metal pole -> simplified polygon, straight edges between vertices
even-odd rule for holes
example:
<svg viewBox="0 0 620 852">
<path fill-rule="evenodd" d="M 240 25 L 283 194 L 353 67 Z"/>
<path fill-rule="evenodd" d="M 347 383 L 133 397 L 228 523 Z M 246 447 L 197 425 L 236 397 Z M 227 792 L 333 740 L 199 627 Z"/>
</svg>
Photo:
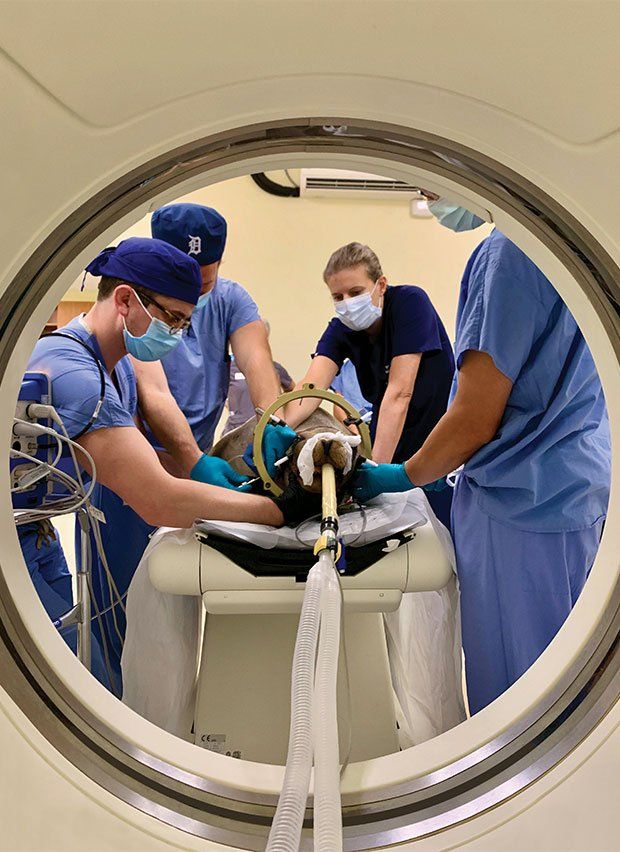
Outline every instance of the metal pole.
<svg viewBox="0 0 620 852">
<path fill-rule="evenodd" d="M 77 629 L 78 633 L 77 644 L 78 657 L 84 666 L 89 670 L 91 669 L 91 604 L 88 580 L 91 572 L 91 546 L 88 519 L 86 515 L 86 510 L 82 509 L 79 513 L 81 552 L 81 564 L 77 574 L 77 594 L 80 611 L 80 618 Z"/>
</svg>

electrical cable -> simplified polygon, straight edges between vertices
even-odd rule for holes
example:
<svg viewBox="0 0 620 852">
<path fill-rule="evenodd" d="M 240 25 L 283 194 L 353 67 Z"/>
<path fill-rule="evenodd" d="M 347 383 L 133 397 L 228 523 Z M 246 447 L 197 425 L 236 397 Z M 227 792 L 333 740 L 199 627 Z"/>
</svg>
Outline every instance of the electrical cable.
<svg viewBox="0 0 620 852">
<path fill-rule="evenodd" d="M 360 531 L 357 535 L 352 541 L 348 541 L 346 546 L 354 546 L 356 543 L 366 531 L 367 525 L 367 511 L 365 506 L 360 505 L 358 511 L 360 511 L 362 515 L 362 526 Z"/>
<path fill-rule="evenodd" d="M 49 509 L 36 509 L 24 510 L 22 514 L 16 514 L 22 510 L 14 510 L 14 518 L 17 525 L 34 522 L 41 519 L 53 518 L 55 516 L 73 513 L 89 500 L 90 493 L 84 494 L 77 481 L 64 472 L 53 468 L 46 463 L 36 459 L 29 455 L 16 450 L 10 450 L 10 455 L 37 463 L 50 470 L 46 475 L 58 479 L 66 487 L 75 491 L 77 495 L 82 495 L 78 502 L 67 502 L 67 498 L 61 498 L 55 503 L 51 504 Z"/>
<path fill-rule="evenodd" d="M 102 650 L 104 658 L 104 663 L 110 684 L 110 689 L 116 697 L 120 699 L 122 695 L 116 695 L 115 686 L 109 654 L 108 640 L 105 627 L 101 617 L 107 610 L 100 611 L 94 594 L 94 590 L 92 584 L 92 577 L 88 574 L 87 582 L 91 603 L 94 607 L 95 611 L 95 616 L 91 617 L 91 625 L 95 618 L 99 626 L 99 630 L 102 642 Z"/>
<path fill-rule="evenodd" d="M 21 479 L 28 481 L 24 484 L 15 486 L 10 489 L 12 494 L 22 493 L 30 488 L 46 476 L 42 471 L 40 475 L 32 476 L 31 475 L 27 474 Z M 54 432 L 55 439 L 58 446 L 56 458 L 51 462 L 45 463 L 39 466 L 45 466 L 46 463 L 49 468 L 55 469 L 59 463 L 62 456 L 63 448 L 61 437 Z M 13 422 L 20 422 L 16 417 Z M 10 449 L 14 452 L 19 452 L 12 448 Z M 36 462 L 41 462 L 42 460 L 36 459 Z M 32 426 L 40 426 L 33 423 Z M 19 435 L 14 436 L 19 438 Z"/>
<path fill-rule="evenodd" d="M 37 424 L 33 424 L 20 418 L 15 417 L 13 422 L 30 427 L 34 425 L 43 433 L 52 435 L 57 441 L 66 442 L 70 452 L 81 492 L 87 499 L 92 493 L 96 479 L 96 465 L 90 453 L 69 437 L 63 421 L 52 406 L 46 406 L 49 410 L 50 418 L 59 425 L 63 432 L 60 436 L 56 430 Z M 92 470 L 91 485 L 87 493 L 84 486 L 74 449 L 74 447 L 81 451 L 86 458 Z M 62 471 L 55 469 L 48 463 L 17 450 L 10 449 L 10 453 L 42 466 L 50 469 L 50 474 L 70 479 L 78 491 L 76 480 Z M 50 509 L 32 510 L 46 513 L 56 511 L 50 505 Z M 85 502 L 84 497 L 79 505 Z M 53 506 L 56 507 L 60 500 Z"/>
<path fill-rule="evenodd" d="M 50 418 L 54 420 L 61 429 L 63 434 L 59 436 L 55 430 L 37 424 L 38 428 L 55 436 L 67 442 L 79 484 L 72 480 L 78 492 L 85 495 L 82 500 L 63 511 L 58 511 L 58 503 L 48 510 L 37 511 L 37 517 L 53 517 L 59 514 L 65 514 L 75 510 L 85 503 L 92 493 L 96 482 L 96 464 L 88 451 L 69 437 L 67 430 L 61 418 L 53 407 L 49 405 L 50 411 Z M 116 600 L 112 605 L 112 613 L 115 630 L 121 644 L 123 639 L 116 617 L 115 606 L 120 605 L 123 612 L 125 612 L 124 604 L 109 567 L 102 540 L 97 520 L 92 516 L 89 504 L 86 516 L 94 536 L 98 554 L 100 558 L 105 571 L 109 589 L 109 595 L 111 602 L 116 596 Z M 91 481 L 89 489 L 86 494 L 79 464 L 76 457 L 74 447 L 78 449 L 86 458 L 91 468 Z M 67 474 L 55 471 L 56 475 L 69 478 Z M 16 418 L 17 421 L 31 425 Z"/>
<path fill-rule="evenodd" d="M 93 358 L 98 368 L 100 381 L 100 392 L 99 399 L 91 416 L 87 423 L 72 439 L 76 440 L 84 435 L 91 427 L 97 419 L 105 398 L 105 372 L 100 360 L 95 350 L 84 341 L 73 335 L 58 331 L 54 331 L 49 333 L 41 335 L 41 339 L 49 337 L 60 337 L 71 340 L 80 344 Z M 65 433 L 69 438 L 68 434 L 65 429 Z"/>
<path fill-rule="evenodd" d="M 312 547 L 314 542 L 303 541 L 299 536 L 299 532 L 301 528 L 308 524 L 315 522 L 322 517 L 322 513 L 320 512 L 314 515 L 313 515 L 301 522 L 298 526 L 294 528 L 294 532 L 296 541 L 304 547 Z"/>
<path fill-rule="evenodd" d="M 113 576 L 107 559 L 101 538 L 100 528 L 97 520 L 93 519 L 92 527 L 97 549 L 99 555 L 103 566 L 106 579 L 110 603 L 108 607 L 111 614 L 115 632 L 122 648 L 124 645 L 124 639 L 117 620 L 117 615 L 116 608 L 118 605 L 126 618 L 126 608 L 124 602 L 124 595 L 121 595 Z"/>
<path fill-rule="evenodd" d="M 49 468 L 48 476 L 53 476 L 57 478 L 64 484 L 74 489 L 81 498 L 78 503 L 74 503 L 64 509 L 57 504 L 49 510 L 43 510 L 35 517 L 53 517 L 63 514 L 73 513 L 87 501 L 95 485 L 95 478 L 91 480 L 90 490 L 87 494 L 77 481 L 62 471 L 52 469 L 49 464 L 19 451 L 11 450 L 12 455 L 30 460 L 45 468 Z M 104 662 L 112 690 L 114 692 L 114 681 L 110 662 L 108 645 L 98 605 L 93 593 L 91 576 L 87 576 L 87 580 L 91 601 L 95 609 L 95 615 L 90 619 L 91 623 L 96 618 L 99 624 L 103 648 Z M 18 526 L 24 523 L 34 521 L 36 510 L 32 512 L 27 512 L 23 518 L 15 519 Z M 57 436 L 60 442 L 67 440 L 62 436 Z"/>
<path fill-rule="evenodd" d="M 118 605 L 118 601 L 108 605 L 103 609 L 99 611 L 100 615 L 104 615 L 111 611 L 114 607 Z M 129 589 L 124 594 L 120 596 L 120 600 L 124 601 L 127 597 Z"/>
<path fill-rule="evenodd" d="M 300 188 L 297 186 L 284 186 L 268 178 L 263 172 L 251 174 L 251 178 L 256 184 L 261 189 L 268 194 L 283 198 L 300 196 Z"/>
<path fill-rule="evenodd" d="M 284 169 L 284 172 L 287 178 L 290 182 L 293 187 L 299 188 L 299 184 L 295 182 L 290 173 L 288 169 Z"/>
<path fill-rule="evenodd" d="M 104 569 L 108 586 L 109 598 L 112 605 L 111 614 L 115 632 L 122 648 L 124 640 L 117 621 L 116 610 L 116 605 L 120 605 L 121 609 L 125 614 L 125 607 L 111 572 L 101 537 L 98 520 L 88 510 L 86 517 L 94 536 L 97 551 Z M 81 474 L 73 446 L 77 446 L 88 458 L 92 469 L 92 482 L 94 483 L 96 476 L 96 467 L 91 455 L 82 447 L 69 437 L 63 421 L 56 413 L 58 424 L 67 438 L 71 455 L 75 466 L 78 479 L 82 488 L 84 488 Z"/>
<path fill-rule="evenodd" d="M 96 548 L 106 575 L 110 604 L 101 612 L 93 592 L 92 577 L 87 577 L 89 592 L 101 633 L 106 667 L 112 690 L 114 682 L 110 662 L 106 627 L 100 616 L 111 610 L 114 629 L 122 648 L 124 643 L 116 615 L 116 606 L 120 606 L 125 614 L 124 595 L 121 596 L 108 564 L 98 522 L 91 512 L 90 498 L 96 484 L 96 465 L 90 453 L 70 437 L 62 419 L 52 406 L 45 406 L 47 415 L 60 427 L 63 434 L 59 434 L 56 430 L 16 418 L 13 421 L 30 427 L 35 426 L 37 431 L 52 435 L 60 447 L 64 441 L 68 447 L 76 474 L 77 479 L 41 460 L 17 450 L 9 450 L 13 456 L 27 460 L 47 470 L 47 475 L 60 480 L 65 486 L 74 491 L 82 499 L 68 502 L 63 497 L 46 509 L 35 509 L 27 511 L 15 519 L 16 525 L 47 519 L 63 514 L 74 513 L 86 503 L 85 516 L 95 541 Z M 84 455 L 91 469 L 90 483 L 87 491 L 76 454 L 76 449 Z M 105 386 L 103 382 L 102 394 L 88 425 L 92 425 L 98 414 L 105 392 Z M 95 354 L 86 344 L 85 346 L 93 355 L 101 367 Z M 69 335 L 57 334 L 76 339 Z"/>
</svg>

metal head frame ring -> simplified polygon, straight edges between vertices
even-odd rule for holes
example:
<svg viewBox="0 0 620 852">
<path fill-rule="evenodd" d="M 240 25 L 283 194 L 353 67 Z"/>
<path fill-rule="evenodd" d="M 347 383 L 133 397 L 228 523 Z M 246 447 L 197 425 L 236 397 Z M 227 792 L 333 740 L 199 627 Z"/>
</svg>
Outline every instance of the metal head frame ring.
<svg viewBox="0 0 620 852">
<path fill-rule="evenodd" d="M 345 411 L 351 420 L 357 426 L 361 438 L 360 453 L 365 458 L 370 459 L 372 455 L 372 444 L 368 425 L 362 421 L 359 411 L 343 397 L 335 392 L 315 387 L 315 384 L 304 384 L 302 388 L 282 394 L 263 412 L 254 431 L 253 448 L 253 460 L 266 490 L 268 490 L 276 497 L 280 497 L 284 491 L 274 481 L 267 470 L 264 460 L 262 448 L 262 442 L 265 429 L 276 412 L 293 400 L 306 398 L 314 398 L 331 402 Z"/>
</svg>

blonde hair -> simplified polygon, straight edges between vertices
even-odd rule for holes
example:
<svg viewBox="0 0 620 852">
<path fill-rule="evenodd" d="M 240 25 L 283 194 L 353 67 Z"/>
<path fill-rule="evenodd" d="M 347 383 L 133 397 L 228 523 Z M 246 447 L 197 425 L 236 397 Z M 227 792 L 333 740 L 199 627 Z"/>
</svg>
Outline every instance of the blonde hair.
<svg viewBox="0 0 620 852">
<path fill-rule="evenodd" d="M 336 250 L 330 257 L 323 273 L 323 278 L 326 284 L 331 276 L 341 271 L 361 265 L 365 267 L 368 275 L 374 282 L 384 275 L 377 254 L 368 246 L 357 242 L 351 242 Z"/>
</svg>

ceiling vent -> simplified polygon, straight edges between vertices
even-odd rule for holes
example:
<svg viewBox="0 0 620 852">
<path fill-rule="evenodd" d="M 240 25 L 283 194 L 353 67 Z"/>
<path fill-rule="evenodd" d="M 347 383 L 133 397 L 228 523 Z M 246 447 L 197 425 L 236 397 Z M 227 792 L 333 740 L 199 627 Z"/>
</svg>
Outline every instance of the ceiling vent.
<svg viewBox="0 0 620 852">
<path fill-rule="evenodd" d="M 415 200 L 424 200 L 418 187 L 407 182 L 377 175 L 359 172 L 333 169 L 302 169 L 300 176 L 300 195 L 304 197 L 359 198 L 401 200 L 408 202 Z"/>
</svg>

